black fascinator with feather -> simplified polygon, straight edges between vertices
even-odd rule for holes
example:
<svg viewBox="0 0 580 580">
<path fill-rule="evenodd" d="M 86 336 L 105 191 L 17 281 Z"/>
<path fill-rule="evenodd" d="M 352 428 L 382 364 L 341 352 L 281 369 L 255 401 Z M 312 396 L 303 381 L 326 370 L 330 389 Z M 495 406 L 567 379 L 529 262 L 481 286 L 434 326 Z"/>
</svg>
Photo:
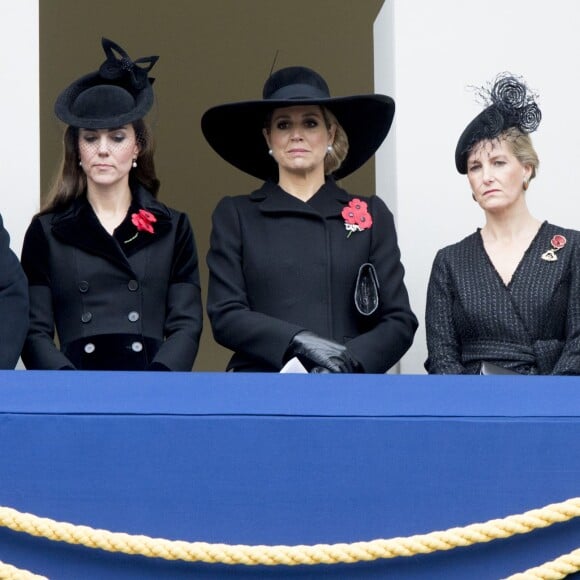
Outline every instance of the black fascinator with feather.
<svg viewBox="0 0 580 580">
<path fill-rule="evenodd" d="M 149 76 L 149 72 L 158 60 L 158 56 L 145 57 L 132 61 L 124 49 L 109 39 L 103 38 L 102 45 L 106 59 L 99 69 L 76 80 L 60 94 L 55 103 L 55 113 L 58 118 L 73 127 L 89 129 L 106 129 L 117 128 L 143 118 L 153 105 L 154 100 L 153 85 L 154 79 Z"/>
<path fill-rule="evenodd" d="M 521 77 L 505 72 L 497 76 L 491 87 L 481 87 L 477 91 L 483 102 L 488 106 L 470 122 L 461 135 L 457 144 L 455 155 L 456 168 L 460 174 L 467 174 L 467 159 L 470 152 L 476 144 L 483 140 L 493 140 L 509 129 L 515 128 L 525 135 L 537 130 L 541 120 L 541 112 L 536 102 L 537 95 L 530 91 Z"/>
</svg>

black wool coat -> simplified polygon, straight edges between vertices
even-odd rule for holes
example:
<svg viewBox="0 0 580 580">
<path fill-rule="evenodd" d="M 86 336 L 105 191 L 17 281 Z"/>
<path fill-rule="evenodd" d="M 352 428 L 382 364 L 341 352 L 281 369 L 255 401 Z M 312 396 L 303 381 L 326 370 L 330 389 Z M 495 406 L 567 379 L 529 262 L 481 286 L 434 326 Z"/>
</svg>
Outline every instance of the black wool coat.
<svg viewBox="0 0 580 580">
<path fill-rule="evenodd" d="M 173 370 L 190 372 L 197 352 L 202 325 L 202 311 L 196 245 L 187 215 L 164 206 L 140 185 L 132 189 L 133 201 L 126 218 L 111 236 L 102 226 L 85 197 L 76 200 L 63 211 L 36 216 L 28 228 L 23 245 L 22 264 L 29 281 L 31 321 L 22 357 L 29 369 Z M 130 215 L 143 208 L 155 216 L 154 233 L 138 232 Z M 60 351 L 54 341 L 55 327 L 60 344 Z"/>
<path fill-rule="evenodd" d="M 207 258 L 210 274 L 207 309 L 216 341 L 235 352 L 227 369 L 247 371 L 279 371 L 283 365 L 286 351 L 293 336 L 301 330 L 308 330 L 346 345 L 368 373 L 383 373 L 397 362 L 410 346 L 417 326 L 417 321 L 410 308 L 392 214 L 381 199 L 375 196 L 367 200 L 374 225 L 369 229 L 347 235 L 341 211 L 354 197 L 329 180 L 306 204 L 272 183 L 267 183 L 249 195 L 223 198 L 214 211 L 210 248 Z M 371 318 L 360 316 L 355 308 L 353 297 L 358 268 L 365 262 L 374 263 L 380 283 L 380 307 Z"/>
<path fill-rule="evenodd" d="M 10 241 L 8 233 L 4 227 L 2 217 L 0 216 L 0 360 L 0 369 L 13 369 L 18 361 L 28 328 L 29 318 L 28 288 L 27 281 L 18 259 L 9 246 Z"/>
</svg>

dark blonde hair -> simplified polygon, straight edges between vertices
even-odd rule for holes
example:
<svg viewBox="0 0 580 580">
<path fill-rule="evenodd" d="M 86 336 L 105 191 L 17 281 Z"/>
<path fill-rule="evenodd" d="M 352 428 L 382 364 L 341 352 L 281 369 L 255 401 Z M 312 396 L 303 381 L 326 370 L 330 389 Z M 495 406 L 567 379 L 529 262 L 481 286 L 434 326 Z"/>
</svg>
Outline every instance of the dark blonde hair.
<svg viewBox="0 0 580 580">
<path fill-rule="evenodd" d="M 515 127 L 512 127 L 503 132 L 499 138 L 504 139 L 509 145 L 513 154 L 523 166 L 528 165 L 532 167 L 532 171 L 529 180 L 534 178 L 539 168 L 539 157 L 533 145 L 530 135 Z"/>
<path fill-rule="evenodd" d="M 59 210 L 68 206 L 71 202 L 85 194 L 87 186 L 87 182 L 85 173 L 79 164 L 79 128 L 68 126 L 64 132 L 63 141 L 63 156 L 57 176 L 41 208 L 41 214 Z M 132 123 L 140 150 L 138 157 L 137 167 L 131 170 L 130 179 L 139 182 L 156 197 L 158 192 L 160 183 L 156 175 L 154 163 L 154 146 L 152 134 L 144 119 L 140 119 Z"/>
<path fill-rule="evenodd" d="M 325 174 L 330 175 L 340 168 L 348 153 L 349 145 L 348 136 L 336 117 L 328 108 L 321 106 L 323 116 L 328 130 L 332 125 L 336 126 L 334 140 L 332 144 L 332 150 L 325 155 L 324 166 Z"/>
</svg>

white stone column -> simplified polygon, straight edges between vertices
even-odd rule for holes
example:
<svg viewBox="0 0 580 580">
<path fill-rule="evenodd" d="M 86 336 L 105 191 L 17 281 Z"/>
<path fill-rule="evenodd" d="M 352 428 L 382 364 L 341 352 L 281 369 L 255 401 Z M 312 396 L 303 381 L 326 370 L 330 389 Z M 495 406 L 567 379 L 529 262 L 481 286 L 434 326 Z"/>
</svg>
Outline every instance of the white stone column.
<svg viewBox="0 0 580 580">
<path fill-rule="evenodd" d="M 2 136 L 0 140 L 0 211 L 11 237 L 11 247 L 19 256 L 24 234 L 33 214 L 38 211 L 40 179 L 39 94 L 39 0 L 11 0 L 3 6 L 0 21 L 0 110 L 2 114 Z"/>
</svg>

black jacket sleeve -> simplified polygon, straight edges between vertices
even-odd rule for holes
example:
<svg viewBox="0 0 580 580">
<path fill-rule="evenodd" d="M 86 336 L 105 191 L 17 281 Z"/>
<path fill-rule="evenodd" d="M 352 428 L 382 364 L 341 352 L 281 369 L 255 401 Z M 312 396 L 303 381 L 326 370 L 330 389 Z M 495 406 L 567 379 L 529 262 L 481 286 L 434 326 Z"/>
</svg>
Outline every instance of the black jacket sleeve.
<svg viewBox="0 0 580 580">
<path fill-rule="evenodd" d="M 25 235 L 22 252 L 22 266 L 28 279 L 30 302 L 30 323 L 22 355 L 25 366 L 30 369 L 46 369 L 50 370 L 69 369 L 74 369 L 74 365 L 57 347 L 54 341 L 55 329 L 52 294 L 50 285 L 48 243 L 41 223 L 38 218 L 34 218 Z"/>
<path fill-rule="evenodd" d="M 9 246 L 9 235 L 3 225 L 2 217 L 0 216 L 0 351 L 0 369 L 13 369 L 16 365 L 21 352 L 28 328 L 29 316 L 28 285 L 27 281 L 18 259 Z"/>
<path fill-rule="evenodd" d="M 298 325 L 252 310 L 250 298 L 247 293 L 243 269 L 242 248 L 242 239 L 238 214 L 233 199 L 226 197 L 220 201 L 213 214 L 210 248 L 207 259 L 210 272 L 208 296 L 208 311 L 214 336 L 218 343 L 236 352 L 250 353 L 253 357 L 259 358 L 275 368 L 282 368 L 286 351 L 291 340 L 296 333 L 305 329 Z"/>
<path fill-rule="evenodd" d="M 164 327 L 165 340 L 154 358 L 152 368 L 160 365 L 174 371 L 190 371 L 193 365 L 198 350 L 203 321 L 197 252 L 193 232 L 186 214 L 181 214 L 178 222 L 171 274 L 167 295 L 165 329 Z"/>
<path fill-rule="evenodd" d="M 551 373 L 554 375 L 576 375 L 580 374 L 580 302 L 579 298 L 580 294 L 580 238 L 576 233 L 575 235 L 568 235 L 573 244 L 573 259 L 570 261 L 568 306 L 566 314 L 566 338 L 563 350 Z"/>
<path fill-rule="evenodd" d="M 443 251 L 438 251 L 433 264 L 428 286 L 426 308 L 426 333 L 428 352 L 428 358 L 424 366 L 429 374 L 465 374 L 465 369 L 461 362 L 461 354 L 460 341 L 454 325 L 453 306 L 453 297 L 455 293 L 448 271 Z"/>
</svg>

